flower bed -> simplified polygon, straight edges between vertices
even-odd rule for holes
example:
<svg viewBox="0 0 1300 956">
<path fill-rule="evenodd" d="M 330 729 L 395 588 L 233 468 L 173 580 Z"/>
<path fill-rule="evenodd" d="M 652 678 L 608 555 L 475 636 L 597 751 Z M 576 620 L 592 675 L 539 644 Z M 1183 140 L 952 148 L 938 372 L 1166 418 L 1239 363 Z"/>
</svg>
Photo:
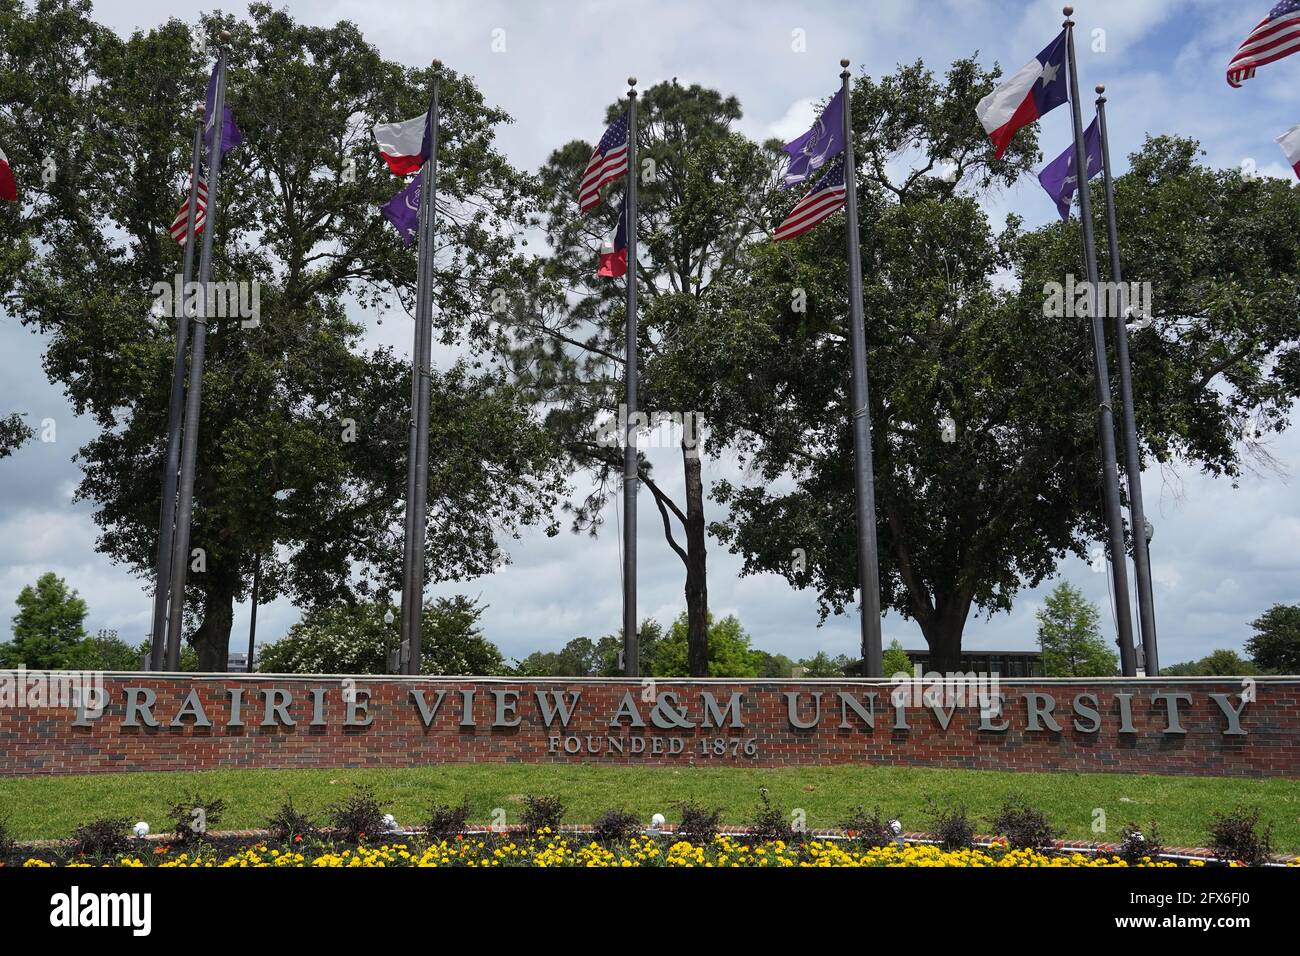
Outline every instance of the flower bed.
<svg viewBox="0 0 1300 956">
<path fill-rule="evenodd" d="M 147 853 L 127 853 L 102 862 L 31 856 L 22 865 L 30 867 L 283 867 L 753 867 L 1126 867 L 1130 865 L 1118 856 L 1067 851 L 1013 850 L 998 846 L 947 852 L 934 845 L 901 843 L 867 849 L 846 841 L 811 839 L 800 843 L 772 842 L 760 843 L 737 835 L 719 835 L 709 844 L 644 836 L 608 847 L 575 835 L 542 831 L 534 835 L 471 836 L 425 845 L 414 841 L 352 846 L 318 843 L 281 847 L 261 841 L 241 848 L 201 846 L 184 849 L 156 845 Z M 1136 865 L 1144 867 L 1177 868 L 1179 863 L 1146 859 Z M 1191 860 L 1186 866 L 1205 866 L 1204 860 Z"/>
</svg>

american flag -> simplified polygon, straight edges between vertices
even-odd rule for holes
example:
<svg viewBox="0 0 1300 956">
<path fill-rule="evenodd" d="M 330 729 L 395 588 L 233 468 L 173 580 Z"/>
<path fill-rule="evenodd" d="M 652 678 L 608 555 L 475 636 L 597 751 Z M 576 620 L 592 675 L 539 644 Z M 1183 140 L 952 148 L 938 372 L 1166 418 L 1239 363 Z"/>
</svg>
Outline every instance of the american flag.
<svg viewBox="0 0 1300 956">
<path fill-rule="evenodd" d="M 797 203 L 775 232 L 772 240 L 781 241 L 794 238 L 817 226 L 844 206 L 846 201 L 846 190 L 844 170 L 844 160 L 842 156 L 833 162 L 807 195 Z"/>
<path fill-rule="evenodd" d="M 170 234 L 179 243 L 186 243 L 189 212 L 189 200 L 187 196 L 169 229 Z M 206 220 L 207 185 L 205 180 L 199 179 L 197 188 L 196 195 L 195 235 L 201 234 Z"/>
<path fill-rule="evenodd" d="M 1241 45 L 1228 66 L 1227 81 L 1233 88 L 1240 88 L 1244 80 L 1254 77 L 1259 66 L 1274 62 L 1300 50 L 1300 0 L 1281 0 L 1254 29 Z"/>
<path fill-rule="evenodd" d="M 579 193 L 579 205 L 583 213 L 589 213 L 600 205 L 600 190 L 606 184 L 624 175 L 628 168 L 628 142 L 629 116 L 625 113 L 607 129 L 593 153 L 582 178 Z"/>
</svg>

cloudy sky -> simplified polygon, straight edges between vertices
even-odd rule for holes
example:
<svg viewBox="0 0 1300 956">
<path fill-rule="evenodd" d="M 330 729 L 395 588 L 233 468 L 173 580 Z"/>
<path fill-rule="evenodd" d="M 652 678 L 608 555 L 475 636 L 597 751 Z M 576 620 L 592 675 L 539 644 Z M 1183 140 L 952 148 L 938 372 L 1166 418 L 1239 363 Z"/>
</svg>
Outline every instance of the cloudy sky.
<svg viewBox="0 0 1300 956">
<path fill-rule="evenodd" d="M 834 90 L 842 55 L 875 76 L 918 58 L 939 71 L 955 58 L 977 52 L 984 63 L 1018 69 L 1059 31 L 1061 4 L 1055 0 L 876 0 L 705 2 L 653 0 L 388 0 L 294 1 L 285 5 L 301 21 L 323 25 L 351 19 L 387 58 L 416 66 L 437 57 L 474 77 L 487 97 L 516 118 L 499 133 L 503 150 L 519 167 L 536 168 L 559 143 L 598 136 L 604 108 L 634 73 L 644 86 L 675 77 L 736 94 L 745 109 L 742 130 L 755 138 L 798 134 L 811 123 L 814 103 Z M 1231 90 L 1224 81 L 1224 64 L 1272 0 L 1085 0 L 1077 2 L 1083 87 L 1105 82 L 1109 88 L 1112 147 L 1117 160 L 1139 145 L 1147 131 L 1198 137 L 1215 166 L 1250 166 L 1267 175 L 1291 177 L 1274 138 L 1300 121 L 1300 57 L 1265 68 L 1244 90 Z M 1292 429 L 1269 447 L 1280 468 L 1233 485 L 1186 469 L 1145 475 L 1149 517 L 1157 529 L 1152 551 L 1163 661 L 1170 663 L 1241 645 L 1255 616 L 1275 602 L 1300 603 L 1300 497 L 1292 480 L 1300 462 L 1300 430 Z M 150 604 L 144 582 L 95 552 L 91 507 L 70 501 L 80 473 L 75 450 L 94 435 L 91 423 L 74 417 L 61 393 L 43 376 L 41 339 L 0 312 L 0 411 L 25 410 L 31 423 L 54 422 L 55 441 L 34 442 L 0 464 L 0 606 L 47 569 L 65 576 L 90 604 L 89 628 L 114 628 L 134 642 L 147 636 Z M 507 546 L 513 562 L 492 577 L 432 589 L 483 597 L 487 635 L 510 657 L 560 646 L 574 636 L 610 634 L 620 622 L 619 555 L 613 514 L 602 538 L 530 536 Z M 738 614 L 759 647 L 800 658 L 818 651 L 853 654 L 859 641 L 856 617 L 837 618 L 818 628 L 815 594 L 792 591 L 782 579 L 738 576 L 738 561 L 715 545 L 709 556 L 709 592 L 714 614 Z M 640 514 L 641 612 L 667 623 L 683 609 L 683 567 L 665 543 L 654 506 L 643 497 Z M 966 645 L 979 648 L 1030 649 L 1044 589 L 1023 593 L 1012 614 L 971 622 Z M 174 15 L 192 22 L 211 4 L 186 0 L 99 0 L 95 16 L 121 33 L 153 26 Z M 995 217 L 1014 211 L 1037 225 L 1055 213 L 1038 186 L 1026 184 L 989 204 Z M 1112 615 L 1105 569 L 1071 559 L 1059 570 Z M 299 618 L 297 610 L 283 600 L 259 612 L 259 636 L 274 640 Z M 1068 144 L 1068 111 L 1059 109 L 1044 120 L 1042 143 L 1052 153 Z M 651 451 L 661 480 L 681 495 L 680 454 Z M 885 638 L 924 647 L 918 627 L 893 615 L 885 620 Z M 371 337 L 409 351 L 408 328 L 390 321 Z M 705 480 L 741 477 L 733 462 L 706 461 Z M 248 609 L 237 612 L 232 649 L 246 641 Z"/>
</svg>

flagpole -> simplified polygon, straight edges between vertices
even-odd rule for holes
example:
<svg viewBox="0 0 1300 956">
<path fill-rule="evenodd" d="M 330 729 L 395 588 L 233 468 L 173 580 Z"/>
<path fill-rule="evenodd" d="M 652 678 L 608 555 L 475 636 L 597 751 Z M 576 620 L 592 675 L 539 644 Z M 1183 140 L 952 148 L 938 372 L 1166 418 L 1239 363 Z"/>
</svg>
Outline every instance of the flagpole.
<svg viewBox="0 0 1300 956">
<path fill-rule="evenodd" d="M 191 528 L 207 324 L 208 286 L 211 274 L 213 238 L 216 231 L 224 126 L 224 114 L 228 32 L 223 32 L 218 58 L 217 85 L 210 119 L 214 126 L 212 145 L 208 155 L 208 195 L 199 269 L 199 292 L 194 315 L 188 388 L 186 394 L 178 509 L 173 547 L 171 595 L 167 633 L 166 666 L 169 671 L 179 670 Z"/>
<path fill-rule="evenodd" d="M 177 320 L 174 362 L 169 402 L 168 431 L 163 479 L 160 520 L 156 559 L 156 571 L 149 667 L 153 672 L 162 670 L 165 654 L 169 591 L 180 456 L 181 423 L 184 412 L 184 393 L 189 324 L 186 290 L 192 280 L 203 123 L 202 107 L 198 108 L 193 135 L 191 175 L 183 259 L 182 288 L 178 303 L 173 301 L 173 312 Z"/>
<path fill-rule="evenodd" d="M 639 490 L 636 417 L 638 398 L 637 296 L 637 219 L 638 215 L 637 102 L 636 77 L 629 77 L 629 106 L 627 194 L 625 208 L 628 263 L 626 277 L 625 401 L 627 417 L 624 445 L 623 505 L 624 516 L 623 619 L 625 677 L 640 677 L 639 638 L 637 630 L 637 502 Z"/>
<path fill-rule="evenodd" d="M 1079 197 L 1083 251 L 1088 280 L 1088 308 L 1092 329 L 1096 399 L 1098 404 L 1098 432 L 1103 462 L 1103 495 L 1111 552 L 1112 575 L 1122 672 L 1123 676 L 1136 676 L 1136 663 L 1133 637 L 1125 539 L 1120 500 L 1113 415 L 1104 327 L 1097 299 L 1099 276 L 1087 173 L 1089 166 L 1084 138 L 1073 30 L 1073 6 L 1064 7 L 1071 105 L 1075 150 L 1075 168 L 1079 175 Z"/>
<path fill-rule="evenodd" d="M 429 248 L 424 239 L 424 212 L 428 195 L 429 180 L 427 159 L 421 170 L 421 184 L 417 225 L 418 254 L 417 263 L 416 305 L 414 319 L 414 333 L 411 361 L 410 413 L 408 419 L 408 471 L 405 503 L 403 543 L 404 547 L 399 645 L 396 672 L 402 673 L 406 671 L 410 645 L 412 608 L 423 603 L 413 600 L 413 572 L 415 557 L 415 527 L 419 418 L 420 358 L 424 353 L 422 306 L 427 297 L 425 264 Z"/>
<path fill-rule="evenodd" d="M 1120 311 L 1113 316 L 1116 357 L 1118 367 L 1126 475 L 1128 488 L 1142 652 L 1143 671 L 1148 676 L 1159 676 L 1156 628 L 1146 520 L 1143 499 L 1141 463 L 1137 437 L 1127 323 L 1129 308 L 1127 289 L 1124 283 L 1107 128 L 1105 86 L 1096 86 L 1098 96 L 1096 103 L 1102 152 L 1103 175 L 1111 276 L 1119 291 Z"/>
<path fill-rule="evenodd" d="M 865 678 L 883 678 L 880 593 L 873 460 L 859 234 L 849 63 L 847 58 L 841 60 L 842 74 L 845 176 L 849 274 L 850 278 L 850 344 L 852 355 L 851 393 L 853 416 L 854 461 L 859 587 L 861 594 L 861 636 Z"/>
<path fill-rule="evenodd" d="M 436 222 L 437 170 L 439 135 L 439 90 L 441 62 L 436 59 L 433 63 L 432 97 L 430 111 L 430 154 L 424 163 L 420 210 L 422 274 L 417 283 L 417 389 L 415 466 L 414 473 L 414 510 L 410 575 L 410 594 L 407 600 L 408 634 L 406 674 L 419 675 L 421 668 L 422 618 L 425 575 L 424 564 L 427 506 L 432 346 L 432 305 Z M 423 297 L 418 296 L 420 285 L 424 291 Z"/>
</svg>

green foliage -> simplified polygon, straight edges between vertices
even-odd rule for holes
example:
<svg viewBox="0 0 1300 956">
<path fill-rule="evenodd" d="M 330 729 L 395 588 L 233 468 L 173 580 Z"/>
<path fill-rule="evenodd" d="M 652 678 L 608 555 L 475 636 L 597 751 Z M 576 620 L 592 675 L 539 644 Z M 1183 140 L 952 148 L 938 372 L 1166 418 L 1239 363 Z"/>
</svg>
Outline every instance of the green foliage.
<svg viewBox="0 0 1300 956">
<path fill-rule="evenodd" d="M 964 59 L 940 79 L 918 64 L 879 80 L 855 80 L 854 113 L 881 577 L 884 604 L 921 625 L 935 670 L 955 670 L 970 611 L 1007 612 L 1022 587 L 1035 587 L 1053 575 L 1064 553 L 1084 556 L 1102 534 L 1089 340 L 1078 319 L 1043 315 L 1046 289 L 1081 271 L 1078 221 L 1026 231 L 1018 219 L 991 223 L 980 202 L 988 186 L 1007 187 L 1029 172 L 1037 145 L 1026 138 L 1006 163 L 993 163 L 973 106 L 996 79 Z M 1246 421 L 1268 434 L 1284 428 L 1300 390 L 1300 347 L 1295 320 L 1300 289 L 1300 192 L 1278 180 L 1247 182 L 1235 171 L 1202 166 L 1195 143 L 1158 137 L 1145 143 L 1116 184 L 1128 279 L 1153 283 L 1154 325 L 1132 337 L 1140 444 L 1147 460 L 1185 463 L 1234 478 L 1257 446 L 1241 439 Z M 743 439 L 753 482 L 717 482 L 713 495 L 729 514 L 711 529 L 743 560 L 745 573 L 780 573 L 796 588 L 817 588 L 824 614 L 843 612 L 857 599 L 854 512 L 843 231 L 825 226 L 793 242 L 745 246 L 696 323 L 693 340 L 711 342 L 698 373 L 716 398 L 705 409 L 714 444 Z M 1224 244 L 1220 237 L 1244 224 L 1252 243 Z M 955 180 L 935 178 L 929 172 L 957 158 Z M 941 423 L 949 415 L 958 426 L 955 442 L 943 441 Z M 808 562 L 790 562 L 793 549 L 803 549 Z"/>
<path fill-rule="evenodd" d="M 368 603 L 308 611 L 300 622 L 292 626 L 283 638 L 259 650 L 256 668 L 261 673 L 382 674 L 387 672 L 388 653 L 399 643 L 398 623 L 384 624 L 384 614 L 390 610 L 396 619 L 401 609 L 385 603 Z M 501 652 L 483 636 L 478 621 L 484 609 L 469 598 L 459 595 L 452 598 L 440 598 L 424 606 L 421 674 L 491 676 L 505 672 Z"/>
<path fill-rule="evenodd" d="M 884 651 L 882 659 L 882 672 L 884 676 L 891 677 L 896 674 L 902 673 L 910 675 L 913 673 L 913 667 L 904 647 L 895 637 Z"/>
<path fill-rule="evenodd" d="M 1086 599 L 1079 590 L 1063 580 L 1046 599 L 1044 608 L 1037 612 L 1039 645 L 1042 651 L 1044 675 L 1048 677 L 1085 677 L 1112 676 L 1118 673 L 1118 655 L 1109 648 L 1099 632 L 1099 609 Z"/>
<path fill-rule="evenodd" d="M 1300 605 L 1278 605 L 1272 607 L 1251 625 L 1256 633 L 1246 642 L 1246 649 L 1255 664 L 1260 668 L 1282 674 L 1300 674 Z"/>
<path fill-rule="evenodd" d="M 1260 670 L 1252 663 L 1244 659 L 1235 651 L 1220 649 L 1197 661 L 1172 665 L 1161 669 L 1162 676 L 1188 676 L 1203 677 L 1226 676 L 1254 676 L 1260 674 Z"/>
<path fill-rule="evenodd" d="M 85 638 L 84 622 L 87 612 L 86 602 L 52 571 L 40 576 L 35 586 L 25 586 L 15 600 L 20 612 L 12 618 L 12 640 L 0 646 L 0 666 L 46 669 L 67 667 L 78 646 Z"/>
<path fill-rule="evenodd" d="M 0 459 L 7 457 L 33 437 L 34 433 L 30 427 L 24 423 L 20 414 L 16 413 L 0 419 Z"/>
<path fill-rule="evenodd" d="M 750 637 L 734 615 L 715 622 L 709 614 L 708 641 L 709 675 L 713 677 L 753 678 L 759 676 L 759 663 L 750 646 Z M 684 611 L 675 621 L 664 638 L 658 645 L 652 661 L 653 670 L 648 673 L 658 677 L 689 677 L 688 657 L 689 651 L 687 633 L 689 624 Z"/>
<path fill-rule="evenodd" d="M 798 661 L 797 666 L 803 669 L 803 676 L 811 678 L 829 678 L 845 676 L 848 668 L 855 662 L 843 654 L 833 658 L 824 651 L 819 651 L 815 656 Z"/>
<path fill-rule="evenodd" d="M 192 541 L 206 552 L 206 570 L 188 576 L 187 620 L 204 669 L 225 668 L 234 603 L 247 597 L 255 557 L 261 555 L 263 601 L 286 595 L 305 608 L 361 601 L 398 590 L 411 369 L 387 348 L 365 351 L 356 306 L 379 322 L 378 306 L 412 309 L 416 255 L 375 213 L 400 185 L 376 157 L 369 130 L 376 121 L 409 117 L 425 110 L 431 73 L 385 60 L 351 22 L 311 27 L 266 4 L 254 2 L 246 16 L 206 14 L 199 25 L 213 51 L 221 30 L 232 32 L 228 93 L 245 142 L 225 158 L 214 246 L 214 279 L 259 284 L 260 326 L 244 329 L 238 316 L 210 319 Z M 145 576 L 153 570 L 174 337 L 171 321 L 151 314 L 155 282 L 170 282 L 180 270 L 181 249 L 165 232 L 188 178 L 193 102 L 202 101 L 211 55 L 192 50 L 190 26 L 177 19 L 123 37 L 90 21 L 90 4 L 55 0 L 36 9 L 5 10 L 0 42 L 1 143 L 28 169 L 53 156 L 60 172 L 55 182 L 24 190 L 24 203 L 0 211 L 0 286 L 8 313 L 47 335 L 46 374 L 101 432 L 78 451 L 84 474 L 77 497 L 94 502 L 101 551 Z M 516 234 L 531 200 L 531 184 L 495 147 L 495 128 L 510 117 L 487 103 L 469 78 L 445 68 L 441 88 L 443 127 L 439 160 L 439 262 L 433 290 L 440 339 L 464 347 L 465 359 L 432 375 L 427 580 L 461 579 L 490 572 L 500 563 L 499 540 L 528 525 L 558 531 L 550 510 L 564 486 L 551 440 L 536 423 L 529 400 L 479 357 L 489 341 L 490 294 L 512 270 Z"/>
<path fill-rule="evenodd" d="M 147 642 L 139 648 L 133 647 L 120 639 L 116 630 L 100 630 L 95 635 L 88 637 L 71 648 L 66 657 L 65 668 L 83 671 L 137 671 L 141 669 L 142 655 L 148 652 Z M 186 656 L 182 653 L 182 667 Z"/>
</svg>

